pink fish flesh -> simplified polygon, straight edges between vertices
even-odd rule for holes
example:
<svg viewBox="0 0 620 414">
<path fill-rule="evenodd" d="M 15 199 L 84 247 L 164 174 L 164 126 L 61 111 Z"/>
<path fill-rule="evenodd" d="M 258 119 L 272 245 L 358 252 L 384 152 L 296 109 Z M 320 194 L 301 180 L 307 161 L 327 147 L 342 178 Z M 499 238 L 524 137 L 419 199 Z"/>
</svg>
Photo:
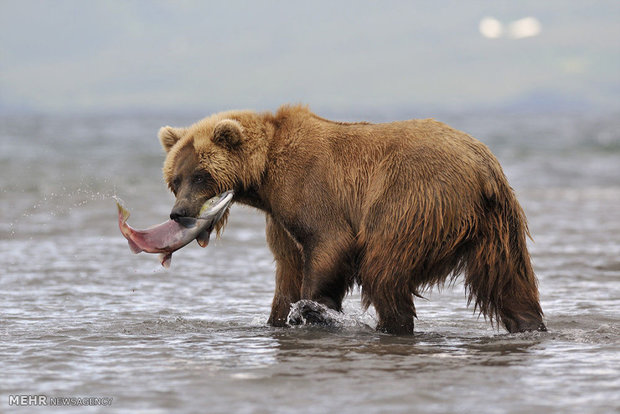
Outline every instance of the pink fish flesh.
<svg viewBox="0 0 620 414">
<path fill-rule="evenodd" d="M 207 246 L 211 232 L 216 224 L 222 217 L 232 201 L 234 191 L 227 191 L 206 201 L 203 205 L 197 218 L 186 217 L 178 221 L 170 220 L 144 230 L 134 229 L 126 223 L 130 215 L 129 211 L 123 206 L 123 201 L 115 197 L 118 210 L 118 220 L 120 231 L 127 240 L 131 251 L 136 254 L 141 252 L 154 253 L 159 253 L 162 266 L 169 268 L 171 261 L 172 253 L 196 239 L 201 247 Z"/>
</svg>

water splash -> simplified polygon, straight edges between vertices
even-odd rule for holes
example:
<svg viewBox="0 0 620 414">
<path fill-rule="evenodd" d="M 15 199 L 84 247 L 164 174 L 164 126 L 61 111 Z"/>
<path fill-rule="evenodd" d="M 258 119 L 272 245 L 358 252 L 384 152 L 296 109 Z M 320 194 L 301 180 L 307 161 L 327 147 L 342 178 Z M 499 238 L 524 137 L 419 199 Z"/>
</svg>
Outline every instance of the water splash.
<svg viewBox="0 0 620 414">
<path fill-rule="evenodd" d="M 23 237 L 60 231 L 64 229 L 71 229 L 85 224 L 89 217 L 99 213 L 97 208 L 90 208 L 92 204 L 107 200 L 115 196 L 115 189 L 109 190 L 101 189 L 97 183 L 83 183 L 72 188 L 64 185 L 58 190 L 51 191 L 38 196 L 36 200 L 29 203 L 16 206 L 0 229 L 0 234 L 10 238 Z"/>
<path fill-rule="evenodd" d="M 346 312 L 339 312 L 328 308 L 324 305 L 310 300 L 301 300 L 291 305 L 287 319 L 287 323 L 292 326 L 307 326 L 322 327 L 330 329 L 372 329 L 376 324 L 376 318 L 372 316 L 369 312 L 359 313 L 359 310 L 350 309 L 345 309 Z"/>
</svg>

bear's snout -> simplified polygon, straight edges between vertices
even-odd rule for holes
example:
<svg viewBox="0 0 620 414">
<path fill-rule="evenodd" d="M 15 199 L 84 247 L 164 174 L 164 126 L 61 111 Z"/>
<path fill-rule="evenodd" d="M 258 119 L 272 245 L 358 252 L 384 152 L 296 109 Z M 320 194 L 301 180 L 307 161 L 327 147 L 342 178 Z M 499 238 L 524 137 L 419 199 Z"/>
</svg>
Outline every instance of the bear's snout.
<svg viewBox="0 0 620 414">
<path fill-rule="evenodd" d="M 188 217 L 188 209 L 184 206 L 175 206 L 171 211 L 170 215 L 170 219 L 179 222 L 180 219 L 184 217 Z"/>
</svg>

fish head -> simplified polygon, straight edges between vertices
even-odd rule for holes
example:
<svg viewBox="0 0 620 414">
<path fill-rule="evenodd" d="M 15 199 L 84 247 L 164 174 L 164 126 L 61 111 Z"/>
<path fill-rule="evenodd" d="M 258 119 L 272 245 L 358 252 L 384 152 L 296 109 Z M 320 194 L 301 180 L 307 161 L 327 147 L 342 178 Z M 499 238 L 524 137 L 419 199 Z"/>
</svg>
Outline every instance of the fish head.
<svg viewBox="0 0 620 414">
<path fill-rule="evenodd" d="M 230 190 L 211 198 L 204 203 L 197 220 L 196 219 L 197 225 L 204 229 L 195 237 L 199 245 L 204 248 L 208 244 L 211 232 L 220 224 L 222 223 L 222 219 L 226 216 L 231 203 L 232 203 L 234 192 Z"/>
<path fill-rule="evenodd" d="M 199 213 L 198 219 L 206 220 L 219 221 L 223 215 L 229 207 L 232 202 L 234 194 L 234 190 L 230 190 L 222 193 L 207 200 L 203 205 Z"/>
<path fill-rule="evenodd" d="M 185 216 L 178 217 L 174 219 L 177 223 L 186 228 L 192 228 L 198 225 L 205 228 L 205 223 L 208 221 L 210 225 L 208 228 L 212 229 L 227 211 L 233 199 L 234 191 L 230 190 L 211 198 L 204 202 L 199 212 L 197 217 Z"/>
</svg>

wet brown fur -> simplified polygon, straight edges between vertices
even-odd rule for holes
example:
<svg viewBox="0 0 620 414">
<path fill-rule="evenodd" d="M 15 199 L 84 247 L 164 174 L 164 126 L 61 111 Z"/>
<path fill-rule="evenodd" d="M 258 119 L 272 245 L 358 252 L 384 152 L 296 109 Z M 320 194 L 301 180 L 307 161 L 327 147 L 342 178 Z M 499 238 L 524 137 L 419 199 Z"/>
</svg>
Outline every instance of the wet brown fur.
<svg viewBox="0 0 620 414">
<path fill-rule="evenodd" d="M 184 206 L 194 215 L 206 199 L 224 190 L 235 189 L 235 200 L 267 212 L 267 240 L 276 260 L 276 289 L 269 323 L 278 326 L 284 325 L 291 303 L 301 299 L 312 299 L 340 311 L 343 297 L 356 282 L 362 287 L 363 306 L 374 305 L 379 318 L 378 329 L 393 333 L 412 333 L 415 310 L 412 296 L 464 273 L 469 299 L 482 314 L 502 322 L 510 332 L 544 329 L 537 285 L 526 244 L 528 232 L 525 216 L 496 159 L 486 146 L 468 135 L 434 120 L 413 120 L 383 124 L 333 122 L 316 116 L 304 106 L 283 106 L 276 114 L 234 111 L 215 114 L 187 128 L 164 127 L 160 131 L 160 141 L 168 153 L 164 166 L 164 177 L 177 196 L 175 207 Z M 207 173 L 210 180 L 192 185 L 192 175 Z"/>
</svg>

